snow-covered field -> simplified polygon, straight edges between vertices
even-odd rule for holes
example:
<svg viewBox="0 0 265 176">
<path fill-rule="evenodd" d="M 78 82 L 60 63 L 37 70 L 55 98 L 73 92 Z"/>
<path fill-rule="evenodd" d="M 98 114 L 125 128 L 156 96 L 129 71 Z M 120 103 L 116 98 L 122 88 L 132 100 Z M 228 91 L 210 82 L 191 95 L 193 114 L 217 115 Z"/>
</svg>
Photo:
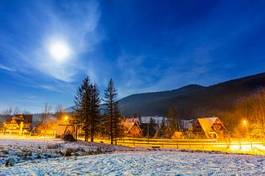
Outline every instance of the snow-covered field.
<svg viewBox="0 0 265 176">
<path fill-rule="evenodd" d="M 96 143 L 88 143 L 80 141 L 76 142 L 64 142 L 63 140 L 55 139 L 21 139 L 17 138 L 9 139 L 0 139 L 0 166 L 12 166 L 18 163 L 40 159 L 44 159 L 61 157 L 66 156 L 81 156 L 97 154 L 108 153 L 118 151 L 128 151 L 137 150 L 130 148 L 126 147 L 114 146 L 106 144 Z"/>
<path fill-rule="evenodd" d="M 119 175 L 265 175 L 265 157 L 245 155 L 225 154 L 203 153 L 158 150 L 159 151 L 149 151 L 145 149 L 135 149 L 104 144 L 89 143 L 79 142 L 71 143 L 53 139 L 0 139 L 0 176 L 8 175 L 35 175 L 39 176 L 46 175 Z"/>
<path fill-rule="evenodd" d="M 59 158 L 22 163 L 8 168 L 1 168 L 1 175 L 146 175 L 144 176 L 153 175 L 265 175 L 265 157 L 258 157 L 243 155 L 232 155 L 201 153 L 174 152 L 164 151 L 153 152 L 132 152 L 118 153 L 95 155 L 79 157 Z"/>
</svg>

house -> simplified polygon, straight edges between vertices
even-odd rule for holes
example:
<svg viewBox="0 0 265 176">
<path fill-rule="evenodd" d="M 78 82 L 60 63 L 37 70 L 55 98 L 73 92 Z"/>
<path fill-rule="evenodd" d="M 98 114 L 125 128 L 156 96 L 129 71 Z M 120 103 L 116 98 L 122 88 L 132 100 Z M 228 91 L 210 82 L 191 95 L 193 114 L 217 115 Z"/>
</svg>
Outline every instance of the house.
<svg viewBox="0 0 265 176">
<path fill-rule="evenodd" d="M 3 124 L 4 133 L 13 134 L 18 134 L 22 135 L 23 134 L 30 133 L 32 128 L 32 115 L 26 114 L 28 115 L 22 114 L 16 114 L 18 115 L 11 116 L 7 118 Z"/>
<path fill-rule="evenodd" d="M 184 137 L 183 132 L 175 131 L 171 137 L 171 139 L 183 139 Z"/>
<path fill-rule="evenodd" d="M 121 121 L 121 126 L 123 127 L 125 136 L 128 137 L 141 137 L 142 135 L 142 131 L 140 127 L 140 123 L 138 119 L 136 118 L 128 118 Z"/>
<path fill-rule="evenodd" d="M 189 131 L 192 130 L 194 121 L 196 120 L 193 119 L 189 119 L 191 120 L 180 120 L 180 129 L 185 132 L 185 131 Z"/>
<path fill-rule="evenodd" d="M 73 134 L 75 130 L 74 126 L 69 123 L 69 119 L 63 119 L 65 118 L 57 119 L 56 117 L 50 116 L 45 121 L 41 122 L 34 128 L 34 132 L 36 135 L 47 136 L 52 136 L 61 137 L 66 134 Z"/>
<path fill-rule="evenodd" d="M 140 118 L 140 123 L 143 124 L 148 124 L 152 121 L 156 124 L 160 125 L 159 126 L 164 122 L 162 121 L 166 121 L 167 118 L 162 116 L 143 116 L 138 118 Z"/>
<path fill-rule="evenodd" d="M 215 138 L 224 138 L 225 130 L 226 130 L 224 125 L 222 121 L 217 117 L 207 117 L 203 118 L 198 118 L 193 124 L 193 134 L 198 137 Z"/>
</svg>

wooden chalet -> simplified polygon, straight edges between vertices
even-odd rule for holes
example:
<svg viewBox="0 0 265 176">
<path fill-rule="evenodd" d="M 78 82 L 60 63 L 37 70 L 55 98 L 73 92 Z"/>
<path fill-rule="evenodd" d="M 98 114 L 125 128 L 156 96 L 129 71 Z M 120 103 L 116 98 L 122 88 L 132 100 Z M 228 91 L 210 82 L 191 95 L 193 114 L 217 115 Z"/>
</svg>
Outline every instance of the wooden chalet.
<svg viewBox="0 0 265 176">
<path fill-rule="evenodd" d="M 198 137 L 215 138 L 224 138 L 225 132 L 225 127 L 222 121 L 217 117 L 207 117 L 205 118 L 198 118 L 193 124 L 193 134 Z"/>
<path fill-rule="evenodd" d="M 121 126 L 123 127 L 124 131 L 124 135 L 127 137 L 141 137 L 142 135 L 142 131 L 140 127 L 140 123 L 138 119 L 136 118 L 127 118 L 129 119 L 125 119 L 121 121 Z"/>
<path fill-rule="evenodd" d="M 34 130 L 34 133 L 38 135 L 45 136 L 50 136 L 61 137 L 65 135 L 66 134 L 74 134 L 74 130 L 75 130 L 73 125 L 70 125 L 70 123 L 65 121 L 64 119 L 58 119 L 55 117 L 50 117 L 44 121 L 39 123 Z"/>
<path fill-rule="evenodd" d="M 19 135 L 30 133 L 32 128 L 32 115 L 19 114 L 17 115 L 11 116 L 7 118 L 3 124 L 3 129 L 4 133 L 11 134 L 21 134 Z"/>
</svg>

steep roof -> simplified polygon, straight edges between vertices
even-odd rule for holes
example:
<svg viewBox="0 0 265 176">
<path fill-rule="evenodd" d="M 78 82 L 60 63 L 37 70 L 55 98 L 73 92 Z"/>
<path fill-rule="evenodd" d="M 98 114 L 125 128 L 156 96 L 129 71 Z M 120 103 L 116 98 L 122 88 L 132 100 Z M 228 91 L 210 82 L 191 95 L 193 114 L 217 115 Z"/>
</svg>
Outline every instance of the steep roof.
<svg viewBox="0 0 265 176">
<path fill-rule="evenodd" d="M 197 119 L 201 126 L 206 136 L 209 137 L 209 132 L 213 132 L 214 130 L 212 128 L 213 124 L 218 121 L 221 122 L 219 118 L 217 117 L 210 117 L 208 118 L 199 118 Z"/>
<path fill-rule="evenodd" d="M 125 119 L 121 121 L 121 125 L 127 129 L 126 133 L 127 131 L 127 133 L 135 126 L 137 126 L 140 130 L 139 121 L 140 120 L 133 118 L 129 118 L 131 119 Z"/>
</svg>

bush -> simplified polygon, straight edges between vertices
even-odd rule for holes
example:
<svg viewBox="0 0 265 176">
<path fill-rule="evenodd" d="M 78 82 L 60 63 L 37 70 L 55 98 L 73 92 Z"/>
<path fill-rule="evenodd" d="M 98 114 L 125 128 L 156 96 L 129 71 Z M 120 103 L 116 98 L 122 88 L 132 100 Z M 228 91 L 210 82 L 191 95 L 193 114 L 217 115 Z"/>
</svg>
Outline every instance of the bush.
<svg viewBox="0 0 265 176">
<path fill-rule="evenodd" d="M 47 149 L 57 149 L 61 146 L 58 144 L 48 144 L 47 147 Z"/>
<path fill-rule="evenodd" d="M 67 148 L 64 155 L 64 156 L 68 157 L 73 155 L 71 154 L 75 151 L 73 149 L 69 148 Z"/>
<path fill-rule="evenodd" d="M 10 158 L 6 160 L 5 165 L 7 167 L 14 166 L 15 162 L 16 161 L 12 158 Z"/>
<path fill-rule="evenodd" d="M 73 136 L 72 134 L 66 134 L 65 136 L 64 134 L 63 140 L 66 141 L 71 142 L 75 142 L 76 140 Z"/>
</svg>

